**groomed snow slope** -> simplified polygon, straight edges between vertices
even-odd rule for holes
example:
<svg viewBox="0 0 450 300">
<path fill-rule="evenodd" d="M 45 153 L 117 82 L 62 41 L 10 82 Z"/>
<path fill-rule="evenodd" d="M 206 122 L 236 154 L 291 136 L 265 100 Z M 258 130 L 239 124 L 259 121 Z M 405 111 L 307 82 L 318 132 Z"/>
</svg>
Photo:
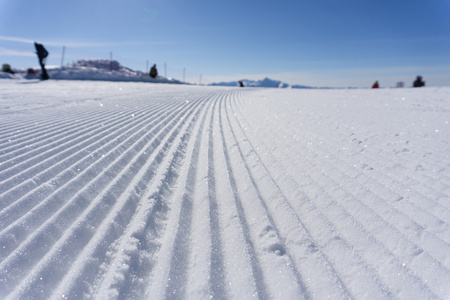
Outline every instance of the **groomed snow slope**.
<svg viewBox="0 0 450 300">
<path fill-rule="evenodd" d="M 294 90 L 205 87 L 132 83 L 57 81 L 35 82 L 5 79 L 0 82 L 0 284 L 0 297 L 14 299 L 163 299 L 251 299 L 349 299 L 450 299 L 450 88 L 356 90 Z"/>
</svg>

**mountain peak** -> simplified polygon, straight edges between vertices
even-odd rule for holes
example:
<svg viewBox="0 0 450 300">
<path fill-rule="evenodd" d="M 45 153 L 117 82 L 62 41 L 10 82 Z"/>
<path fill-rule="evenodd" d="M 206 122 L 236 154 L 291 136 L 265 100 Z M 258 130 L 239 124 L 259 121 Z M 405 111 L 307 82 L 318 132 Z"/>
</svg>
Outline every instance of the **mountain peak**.
<svg viewBox="0 0 450 300">
<path fill-rule="evenodd" d="M 311 87 L 299 85 L 291 85 L 278 80 L 274 80 L 267 77 L 263 78 L 265 79 L 259 80 L 254 80 L 242 79 L 237 81 L 225 82 L 214 83 L 210 85 L 221 86 L 239 86 L 238 82 L 240 81 L 244 83 L 244 87 L 255 87 L 276 88 L 311 88 Z"/>
</svg>

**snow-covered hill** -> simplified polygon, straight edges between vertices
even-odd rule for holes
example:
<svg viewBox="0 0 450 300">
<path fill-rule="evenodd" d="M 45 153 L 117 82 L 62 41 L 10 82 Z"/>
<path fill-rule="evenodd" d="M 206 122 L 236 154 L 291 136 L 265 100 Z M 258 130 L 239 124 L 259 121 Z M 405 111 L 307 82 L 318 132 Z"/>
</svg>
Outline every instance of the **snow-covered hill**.
<svg viewBox="0 0 450 300">
<path fill-rule="evenodd" d="M 59 80 L 89 80 L 112 81 L 139 82 L 167 83 L 182 84 L 183 82 L 175 79 L 158 76 L 157 78 L 153 79 L 143 72 L 135 71 L 121 65 L 119 62 L 115 61 L 96 59 L 85 59 L 67 65 L 63 67 L 47 67 L 50 79 Z M 39 74 L 33 75 L 27 74 L 27 70 L 15 70 L 16 74 L 12 75 L 4 73 L 0 77 L 1 78 L 12 78 L 39 79 Z M 39 69 L 35 70 L 39 73 Z"/>
<path fill-rule="evenodd" d="M 293 88 L 304 89 L 311 88 L 311 87 L 299 85 L 290 85 L 277 80 L 273 80 L 268 78 L 264 78 L 263 80 L 251 80 L 243 79 L 239 81 L 242 81 L 245 87 L 256 87 L 277 88 Z M 239 86 L 239 85 L 238 81 L 233 81 L 229 82 L 222 82 L 210 84 L 213 86 L 228 86 L 230 87 Z"/>
<path fill-rule="evenodd" d="M 2 79 L 0 83 L 0 269 L 0 299 L 409 299 L 450 299 L 450 88 L 355 90 L 248 89 L 200 86 L 89 81 L 36 81 Z"/>
</svg>

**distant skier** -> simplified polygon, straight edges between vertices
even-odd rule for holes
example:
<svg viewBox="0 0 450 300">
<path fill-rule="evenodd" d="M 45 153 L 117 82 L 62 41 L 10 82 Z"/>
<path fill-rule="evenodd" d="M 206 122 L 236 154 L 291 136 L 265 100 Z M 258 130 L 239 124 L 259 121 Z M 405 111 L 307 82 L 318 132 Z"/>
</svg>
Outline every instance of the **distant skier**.
<svg viewBox="0 0 450 300">
<path fill-rule="evenodd" d="M 48 55 L 49 54 L 42 44 L 35 43 L 34 43 L 36 51 L 42 71 L 41 79 L 44 80 L 50 79 L 49 78 L 48 74 L 45 68 L 45 64 L 46 58 Z"/>
<path fill-rule="evenodd" d="M 417 76 L 415 81 L 413 83 L 413 87 L 421 87 L 425 86 L 425 82 L 422 80 L 422 76 Z"/>
<path fill-rule="evenodd" d="M 151 69 L 149 75 L 152 78 L 156 78 L 158 74 L 156 67 L 156 64 L 154 64 Z"/>
<path fill-rule="evenodd" d="M 244 87 L 244 85 L 242 81 L 238 81 L 238 83 L 240 87 Z"/>
<path fill-rule="evenodd" d="M 379 84 L 377 80 L 372 86 L 372 88 L 379 88 Z"/>
</svg>

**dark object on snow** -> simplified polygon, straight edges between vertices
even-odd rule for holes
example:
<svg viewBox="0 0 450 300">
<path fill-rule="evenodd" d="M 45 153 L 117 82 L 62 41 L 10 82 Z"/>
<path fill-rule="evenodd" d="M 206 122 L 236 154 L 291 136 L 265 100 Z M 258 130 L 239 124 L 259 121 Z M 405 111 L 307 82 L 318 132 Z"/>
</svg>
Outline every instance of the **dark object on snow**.
<svg viewBox="0 0 450 300">
<path fill-rule="evenodd" d="M 42 71 L 41 78 L 42 80 L 46 80 L 49 79 L 48 73 L 47 72 L 45 68 L 45 60 L 49 53 L 48 52 L 44 47 L 42 44 L 39 44 L 35 42 L 34 44 L 37 52 L 36 53 L 38 57 L 40 66 L 41 66 Z"/>
<path fill-rule="evenodd" d="M 377 80 L 372 86 L 372 88 L 379 88 L 379 84 Z"/>
<path fill-rule="evenodd" d="M 417 76 L 415 81 L 413 83 L 413 87 L 421 87 L 425 86 L 425 82 L 422 80 L 422 76 Z"/>
<path fill-rule="evenodd" d="M 151 69 L 149 75 L 152 78 L 156 78 L 158 74 L 156 67 L 156 64 L 154 64 Z"/>
<path fill-rule="evenodd" d="M 240 87 L 244 87 L 244 85 L 242 81 L 238 81 Z"/>
<path fill-rule="evenodd" d="M 2 72 L 11 73 L 9 74 L 14 74 L 14 71 L 12 70 L 10 65 L 8 64 L 3 64 L 2 67 Z"/>
</svg>

